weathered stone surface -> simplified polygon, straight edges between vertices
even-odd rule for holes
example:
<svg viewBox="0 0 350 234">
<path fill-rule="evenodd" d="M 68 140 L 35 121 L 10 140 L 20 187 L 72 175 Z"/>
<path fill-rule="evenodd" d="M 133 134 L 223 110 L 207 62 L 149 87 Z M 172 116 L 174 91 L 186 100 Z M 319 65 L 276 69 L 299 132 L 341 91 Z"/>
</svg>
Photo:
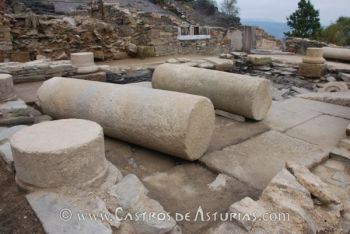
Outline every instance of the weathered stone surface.
<svg viewBox="0 0 350 234">
<path fill-rule="evenodd" d="M 257 202 L 253 200 L 249 197 L 246 197 L 240 201 L 233 204 L 229 207 L 230 212 L 239 214 L 242 215 L 237 217 L 241 217 L 236 219 L 236 222 L 240 224 L 245 230 L 250 231 L 251 231 L 252 228 L 256 220 L 257 219 L 261 219 L 266 212 L 265 208 L 263 207 Z M 249 216 L 244 218 L 241 218 L 245 216 Z"/>
<path fill-rule="evenodd" d="M 308 109 L 296 110 L 289 108 L 288 109 L 288 105 L 284 105 L 284 102 L 273 102 L 269 112 L 263 122 L 264 123 L 272 128 L 272 129 L 284 132 L 285 131 L 306 121 L 314 118 L 320 115 L 320 113 L 315 111 L 310 110 Z"/>
<path fill-rule="evenodd" d="M 54 78 L 44 83 L 38 92 L 39 101 L 44 112 L 55 118 L 65 118 L 69 117 L 93 120 L 101 124 L 106 135 L 137 144 L 175 156 L 190 160 L 195 160 L 202 156 L 208 147 L 214 127 L 215 116 L 213 105 L 207 98 L 191 95 L 152 89 L 103 83 L 98 82 L 59 78 Z"/>
<path fill-rule="evenodd" d="M 346 129 L 346 135 L 349 136 L 350 136 L 350 124 L 349 124 Z"/>
<path fill-rule="evenodd" d="M 191 68 L 186 66 L 178 65 L 165 64 L 158 66 L 153 74 L 152 83 L 153 88 L 162 89 L 193 94 L 208 97 L 213 103 L 215 108 L 226 111 L 256 120 L 262 120 L 266 115 L 271 105 L 272 98 L 270 84 L 268 80 L 259 78 L 254 78 L 237 74 L 233 74 L 196 68 Z"/>
<path fill-rule="evenodd" d="M 26 128 L 28 126 L 23 125 L 20 125 L 16 126 L 8 128 L 0 128 L 0 143 L 4 143 L 10 139 L 15 133 L 22 129 Z"/>
<path fill-rule="evenodd" d="M 325 64 L 315 64 L 301 63 L 299 66 L 299 75 L 309 78 L 319 78 L 326 74 L 327 65 Z"/>
<path fill-rule="evenodd" d="M 253 121 L 240 122 L 219 116 L 216 116 L 215 121 L 215 127 L 213 135 L 207 152 L 211 152 L 213 151 L 220 150 L 225 147 L 242 142 L 245 140 L 265 132 L 271 129 L 265 124 L 261 122 L 258 123 Z"/>
<path fill-rule="evenodd" d="M 344 129 L 349 125 L 349 120 L 331 116 L 327 115 L 321 115 L 305 122 L 293 128 L 289 129 L 286 133 L 288 135 L 305 141 L 311 143 L 315 144 L 324 149 L 329 150 L 336 146 L 340 140 L 344 138 L 345 134 Z"/>
<path fill-rule="evenodd" d="M 209 167 L 221 173 L 227 174 L 254 187 L 254 188 L 261 189 L 265 188 L 269 182 L 284 166 L 287 160 L 293 160 L 309 167 L 311 167 L 320 162 L 329 155 L 314 145 L 288 136 L 274 131 L 270 131 L 252 138 L 239 144 L 228 147 L 221 151 L 217 151 L 207 154 L 199 160 Z M 259 163 L 257 163 L 257 159 L 259 159 Z"/>
<path fill-rule="evenodd" d="M 216 115 L 220 116 L 236 121 L 241 122 L 245 122 L 245 118 L 242 116 L 237 115 L 227 112 L 216 109 L 215 112 Z"/>
<path fill-rule="evenodd" d="M 17 99 L 17 100 L 5 102 L 0 104 L 0 111 L 2 114 L 9 113 L 17 113 L 18 115 L 23 114 L 25 114 L 27 111 L 28 107 L 23 100 Z"/>
<path fill-rule="evenodd" d="M 11 75 L 7 74 L 0 74 L 0 103 L 3 102 L 12 100 L 16 98 L 16 95 L 14 91 L 13 80 Z"/>
<path fill-rule="evenodd" d="M 148 190 L 136 176 L 132 174 L 128 174 L 130 175 L 125 176 L 119 183 L 113 186 L 110 190 L 110 194 L 111 194 L 117 198 L 119 204 L 124 207 L 130 207 L 142 197 L 140 196 L 146 195 L 148 194 Z"/>
<path fill-rule="evenodd" d="M 5 162 L 6 166 L 7 169 L 12 172 L 14 171 L 14 162 L 11 148 L 10 143 L 7 142 L 1 145 L 0 146 L 0 156 L 1 156 L 3 161 Z"/>
<path fill-rule="evenodd" d="M 215 70 L 222 71 L 231 72 L 233 70 L 234 64 L 233 60 L 229 59 L 223 59 L 214 57 L 210 57 L 205 59 L 206 61 L 212 64 L 214 64 L 215 68 Z"/>
<path fill-rule="evenodd" d="M 341 106 L 327 103 L 309 100 L 304 99 L 300 98 L 292 98 L 285 101 L 279 103 L 279 105 L 283 106 L 285 109 L 296 112 L 301 112 L 307 110 L 313 111 L 329 115 L 347 119 L 350 119 L 350 111 L 348 107 Z"/>
<path fill-rule="evenodd" d="M 139 87 L 152 88 L 152 83 L 148 81 L 144 81 L 146 82 L 142 82 L 132 83 L 126 84 L 124 85 L 131 86 L 135 86 Z"/>
<path fill-rule="evenodd" d="M 75 75 L 71 77 L 73 78 L 80 79 L 84 80 L 97 81 L 105 82 L 106 80 L 106 72 L 96 72 L 94 73 L 85 74 Z"/>
<path fill-rule="evenodd" d="M 203 234 L 239 234 L 243 234 L 248 233 L 243 229 L 241 228 L 237 225 L 231 222 L 226 222 L 213 226 L 215 227 L 212 227 Z"/>
<path fill-rule="evenodd" d="M 311 100 L 323 102 L 332 104 L 346 106 L 346 107 L 350 107 L 350 92 L 326 92 L 324 93 L 311 93 L 300 95 L 298 97 Z"/>
<path fill-rule="evenodd" d="M 74 74 L 76 68 L 74 68 L 69 60 L 56 61 L 44 60 L 37 60 L 25 63 L 12 62 L 4 63 L 0 63 L 0 70 L 5 71 L 13 76 L 13 80 L 15 84 L 25 82 L 42 81 L 55 76 L 70 76 Z"/>
<path fill-rule="evenodd" d="M 94 60 L 94 54 L 91 52 L 83 52 L 81 53 L 72 53 L 71 56 L 71 61 L 73 66 L 77 68 L 77 71 L 75 71 L 79 74 L 83 74 L 92 73 L 98 71 L 98 67 L 95 65 Z"/>
<path fill-rule="evenodd" d="M 350 49 L 343 48 L 339 48 L 323 47 L 324 57 L 324 58 L 328 59 L 337 60 L 346 61 L 350 61 Z"/>
<path fill-rule="evenodd" d="M 322 48 L 317 48 L 309 47 L 308 49 L 307 47 L 306 55 L 303 59 L 303 63 L 312 64 L 324 64 L 326 60 L 323 57 L 323 52 Z"/>
<path fill-rule="evenodd" d="M 83 220 L 79 218 L 84 211 L 77 208 L 63 196 L 56 193 L 35 192 L 28 195 L 26 197 L 29 203 L 38 217 L 43 226 L 45 232 L 49 234 L 74 233 L 83 233 L 92 234 L 96 233 L 107 234 L 111 234 L 112 232 L 111 228 L 102 223 L 101 220 L 96 220 L 87 218 Z"/>
<path fill-rule="evenodd" d="M 260 66 L 272 64 L 272 58 L 270 57 L 260 57 L 252 55 L 250 55 L 249 54 L 248 59 L 252 64 L 256 66 Z"/>
<path fill-rule="evenodd" d="M 137 220 L 133 221 L 135 229 L 137 230 L 137 233 L 166 233 L 170 231 L 175 227 L 176 223 L 173 218 L 170 217 L 163 220 L 157 219 L 157 215 L 163 214 L 166 218 L 166 212 L 160 204 L 156 201 L 152 199 L 147 196 L 148 191 L 143 185 L 141 181 L 134 175 L 130 174 L 122 179 L 119 183 L 113 186 L 110 191 L 110 194 L 117 199 L 119 205 L 120 205 L 125 209 L 127 209 L 133 213 L 144 213 L 148 214 L 152 212 L 156 213 L 156 216 L 152 216 L 146 215 L 144 219 Z"/>
<path fill-rule="evenodd" d="M 349 160 L 350 163 L 350 151 L 345 148 L 341 147 L 337 147 L 335 148 L 330 152 L 330 156 L 334 158 L 339 158 L 345 160 Z"/>
<path fill-rule="evenodd" d="M 203 63 L 202 63 L 198 65 L 199 68 L 208 69 L 215 69 L 215 65 L 211 63 L 207 62 Z"/>
<path fill-rule="evenodd" d="M 287 169 L 296 177 L 297 181 L 307 189 L 311 194 L 322 202 L 327 205 L 330 204 L 338 204 L 340 203 L 339 199 L 321 179 L 313 174 L 305 167 L 293 162 L 288 161 L 286 165 Z"/>
<path fill-rule="evenodd" d="M 41 123 L 24 129 L 16 133 L 10 140 L 16 171 L 16 179 L 18 184 L 26 189 L 41 188 L 53 188 L 65 186 L 70 186 L 83 187 L 91 184 L 108 173 L 108 165 L 104 155 L 104 144 L 102 128 L 98 124 L 85 120 L 68 119 Z"/>
<path fill-rule="evenodd" d="M 347 84 L 344 82 L 329 82 L 325 84 L 324 83 L 323 87 L 318 90 L 319 93 L 323 93 L 327 92 L 331 93 L 338 92 L 347 92 L 349 90 Z"/>
<path fill-rule="evenodd" d="M 183 214 L 183 220 L 178 220 L 179 225 L 181 225 L 184 233 L 196 233 L 196 230 L 204 230 L 210 225 L 215 223 L 214 217 L 204 223 L 200 217 L 194 222 L 196 213 L 201 209 L 205 212 L 215 212 L 222 213 L 227 212 L 228 207 L 234 202 L 238 201 L 247 196 L 251 196 L 255 199 L 258 195 L 257 191 L 251 188 L 245 184 L 227 176 L 225 187 L 222 186 L 220 190 L 212 190 L 208 185 L 217 179 L 217 175 L 204 167 L 194 163 L 179 165 L 165 172 L 159 173 L 146 177 L 143 181 L 147 187 L 151 192 L 152 197 L 158 200 L 169 211 L 173 213 L 175 212 Z M 189 211 L 192 222 L 187 222 L 184 217 Z M 181 216 L 177 218 L 182 219 Z"/>
</svg>

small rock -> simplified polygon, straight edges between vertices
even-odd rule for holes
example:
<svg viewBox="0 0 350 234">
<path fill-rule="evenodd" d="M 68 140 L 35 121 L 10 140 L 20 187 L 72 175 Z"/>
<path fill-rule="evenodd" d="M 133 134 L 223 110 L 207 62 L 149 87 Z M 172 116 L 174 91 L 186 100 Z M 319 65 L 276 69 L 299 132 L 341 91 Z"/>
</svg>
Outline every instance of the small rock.
<svg viewBox="0 0 350 234">
<path fill-rule="evenodd" d="M 212 183 L 208 184 L 210 190 L 213 191 L 219 191 L 226 186 L 227 178 L 227 176 L 223 174 L 219 174 L 216 178 Z"/>
<path fill-rule="evenodd" d="M 326 79 L 328 82 L 335 82 L 336 80 L 337 79 L 331 76 L 327 76 Z"/>
<path fill-rule="evenodd" d="M 333 175 L 332 179 L 336 180 L 337 181 L 347 185 L 350 185 L 350 176 L 346 173 L 343 171 L 339 172 L 337 172 Z"/>
<path fill-rule="evenodd" d="M 199 68 L 208 69 L 214 69 L 215 67 L 215 65 L 211 63 L 205 62 L 206 63 L 202 63 L 198 65 Z"/>
<path fill-rule="evenodd" d="M 136 54 L 137 56 L 138 49 L 137 45 L 133 44 L 134 43 L 129 43 L 127 49 L 130 54 L 135 56 Z"/>
<path fill-rule="evenodd" d="M 186 58 L 177 58 L 177 61 L 181 63 L 186 63 L 191 62 L 191 60 Z"/>
</svg>

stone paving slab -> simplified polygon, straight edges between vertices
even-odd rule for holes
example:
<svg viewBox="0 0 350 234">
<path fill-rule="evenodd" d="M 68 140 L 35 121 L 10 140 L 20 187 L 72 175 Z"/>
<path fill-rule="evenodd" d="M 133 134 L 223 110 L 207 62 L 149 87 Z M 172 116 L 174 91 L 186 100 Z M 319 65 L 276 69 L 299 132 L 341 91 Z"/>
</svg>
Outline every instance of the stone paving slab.
<svg viewBox="0 0 350 234">
<path fill-rule="evenodd" d="M 193 221 L 200 206 L 204 212 L 226 212 L 229 206 L 233 203 L 240 200 L 246 196 L 257 198 L 259 192 L 233 178 L 226 176 L 225 185 L 217 187 L 217 189 L 213 189 L 213 183 L 224 176 L 214 173 L 197 163 L 190 163 L 175 167 L 167 172 L 159 173 L 146 177 L 143 181 L 145 185 L 150 191 L 149 196 L 159 201 L 168 212 L 177 212 L 183 214 L 190 212 L 191 222 L 177 222 L 182 228 L 183 233 L 197 233 L 201 229 L 203 230 L 212 225 L 214 220 L 212 219 L 208 222 Z"/>
<path fill-rule="evenodd" d="M 321 102 L 310 100 L 299 98 L 293 98 L 282 102 L 278 102 L 278 105 L 290 111 L 298 112 L 302 112 L 306 110 L 315 111 L 324 114 L 326 114 L 342 118 L 349 119 L 350 119 L 350 108 L 348 107 Z"/>
<path fill-rule="evenodd" d="M 282 132 L 306 121 L 321 115 L 319 112 L 314 111 L 307 109 L 299 110 L 297 111 L 293 109 L 288 108 L 288 105 L 282 105 L 278 102 L 273 102 L 272 106 L 263 122 L 264 123 L 272 128 L 272 129 L 277 130 Z"/>
<path fill-rule="evenodd" d="M 257 122 L 251 121 L 242 122 L 231 120 L 227 118 L 219 116 L 216 116 L 214 132 L 212 138 L 210 145 L 208 149 L 208 152 L 219 150 L 230 145 L 236 144 L 241 142 L 247 139 L 262 133 L 270 130 L 270 128 L 265 124 L 261 122 Z"/>
<path fill-rule="evenodd" d="M 41 222 L 46 233 L 51 234 L 59 234 L 63 233 L 72 234 L 84 233 L 89 234 L 101 233 L 102 234 L 111 234 L 112 230 L 97 220 L 86 219 L 83 221 L 78 219 L 78 214 L 81 213 L 73 204 L 69 202 L 63 197 L 56 193 L 48 192 L 36 192 L 28 195 L 26 197 L 29 203 L 38 217 Z"/>
<path fill-rule="evenodd" d="M 199 160 L 210 168 L 221 173 L 227 174 L 260 190 L 264 189 L 272 178 L 283 168 L 287 160 L 292 160 L 308 167 L 314 166 L 328 157 L 328 153 L 317 146 L 275 131 L 269 131 L 239 144 L 225 148 L 221 151 L 217 151 L 207 154 Z"/>
<path fill-rule="evenodd" d="M 350 121 L 346 119 L 331 116 L 327 115 L 322 115 L 317 117 L 295 127 L 287 131 L 286 134 L 293 137 L 303 140 L 307 142 L 315 144 L 322 148 L 326 150 L 330 150 L 338 144 L 340 140 L 346 137 L 345 130 L 348 125 Z"/>
</svg>

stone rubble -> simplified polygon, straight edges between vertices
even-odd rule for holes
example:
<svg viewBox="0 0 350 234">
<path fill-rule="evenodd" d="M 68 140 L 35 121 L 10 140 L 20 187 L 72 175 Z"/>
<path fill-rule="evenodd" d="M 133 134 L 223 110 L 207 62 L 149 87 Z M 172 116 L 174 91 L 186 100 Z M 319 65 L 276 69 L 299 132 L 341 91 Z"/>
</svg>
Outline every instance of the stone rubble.
<svg viewBox="0 0 350 234">
<path fill-rule="evenodd" d="M 57 76 L 66 76 L 68 77 L 74 75 L 76 69 L 72 66 L 71 62 L 66 60 L 60 61 L 51 61 L 46 59 L 44 60 L 37 60 L 29 62 L 24 63 L 14 62 L 0 63 L 0 71 L 11 74 L 13 77 L 13 81 L 15 84 L 25 82 L 41 81 Z"/>
</svg>

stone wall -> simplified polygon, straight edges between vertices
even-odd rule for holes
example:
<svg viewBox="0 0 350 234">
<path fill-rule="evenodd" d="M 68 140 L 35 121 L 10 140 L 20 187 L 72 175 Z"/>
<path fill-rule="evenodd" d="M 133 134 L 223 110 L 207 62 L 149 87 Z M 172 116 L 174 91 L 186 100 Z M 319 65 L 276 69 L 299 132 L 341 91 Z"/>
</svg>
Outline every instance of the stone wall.
<svg viewBox="0 0 350 234">
<path fill-rule="evenodd" d="M 315 47 L 319 48 L 327 46 L 327 43 L 322 42 L 314 40 L 312 40 L 301 38 L 290 37 L 286 39 L 286 51 L 289 52 L 305 55 L 306 53 L 307 48 L 311 47 Z"/>
<path fill-rule="evenodd" d="M 280 49 L 281 45 L 281 41 L 275 38 L 267 33 L 262 29 L 258 28 L 256 28 L 256 49 L 271 50 L 276 49 Z"/>
</svg>

